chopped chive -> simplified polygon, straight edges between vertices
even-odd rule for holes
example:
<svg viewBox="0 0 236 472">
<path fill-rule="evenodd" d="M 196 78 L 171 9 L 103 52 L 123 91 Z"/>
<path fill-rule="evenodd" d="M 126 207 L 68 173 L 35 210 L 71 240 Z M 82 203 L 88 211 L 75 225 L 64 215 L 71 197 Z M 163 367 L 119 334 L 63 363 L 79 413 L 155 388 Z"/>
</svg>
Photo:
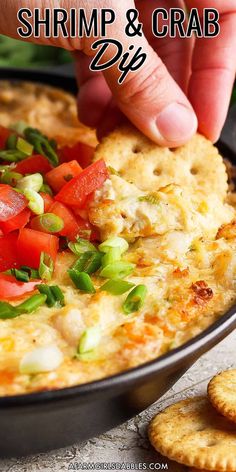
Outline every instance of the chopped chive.
<svg viewBox="0 0 236 472">
<path fill-rule="evenodd" d="M 41 294 L 37 294 L 30 297 L 30 298 L 19 305 L 15 307 L 16 310 L 19 315 L 22 314 L 29 314 L 33 312 L 39 307 L 45 303 L 47 297 L 46 296 L 46 295 Z"/>
<path fill-rule="evenodd" d="M 102 267 L 105 267 L 109 265 L 109 264 L 113 264 L 115 262 L 120 260 L 121 258 L 121 252 L 119 248 L 113 247 L 115 248 L 111 248 L 102 258 Z"/>
<path fill-rule="evenodd" d="M 106 253 L 113 248 L 117 248 L 121 250 L 120 251 L 121 254 L 127 251 L 129 246 L 127 242 L 124 238 L 118 237 L 111 237 L 99 245 L 99 250 L 102 252 Z"/>
<path fill-rule="evenodd" d="M 57 166 L 59 162 L 59 160 L 54 148 L 54 142 L 51 141 L 39 131 L 30 127 L 25 129 L 24 134 L 25 137 L 29 143 L 33 145 L 36 152 L 48 158 L 48 159 L 53 166 Z"/>
<path fill-rule="evenodd" d="M 99 326 L 94 326 L 86 329 L 82 335 L 77 349 L 78 354 L 84 354 L 89 352 L 93 350 L 97 347 L 100 342 L 101 338 L 101 330 Z"/>
<path fill-rule="evenodd" d="M 38 193 L 43 183 L 43 178 L 41 174 L 39 173 L 35 173 L 21 178 L 17 183 L 17 188 L 23 191 L 28 190 L 32 190 Z"/>
<path fill-rule="evenodd" d="M 23 192 L 25 196 L 29 201 L 28 203 L 28 207 L 31 211 L 37 215 L 40 215 L 44 213 L 44 201 L 40 194 L 33 190 L 29 189 L 28 189 Z"/>
<path fill-rule="evenodd" d="M 68 246 L 69 248 L 74 254 L 79 255 L 80 255 L 85 252 L 90 251 L 96 251 L 96 247 L 89 241 L 85 239 L 78 237 L 77 239 L 76 237 L 76 242 L 69 242 Z"/>
<path fill-rule="evenodd" d="M 64 223 L 62 219 L 58 216 L 53 213 L 45 213 L 43 214 L 35 217 L 32 221 L 32 228 L 34 228 L 44 232 L 51 233 L 57 233 L 61 231 L 64 227 Z"/>
<path fill-rule="evenodd" d="M 0 319 L 9 319 L 14 318 L 18 316 L 18 314 L 16 310 L 13 306 L 6 302 L 0 302 Z"/>
<path fill-rule="evenodd" d="M 99 275 L 102 277 L 112 279 L 122 279 L 132 273 L 135 267 L 135 264 L 130 263 L 123 261 L 118 261 L 108 265 L 102 269 Z"/>
<path fill-rule="evenodd" d="M 77 288 L 86 293 L 95 293 L 96 291 L 90 277 L 87 273 L 83 272 L 77 272 L 74 270 L 69 268 L 68 273 L 72 281 L 76 287 Z"/>
<path fill-rule="evenodd" d="M 23 282 L 29 282 L 29 274 L 26 272 L 22 270 L 16 269 L 11 269 L 11 273 L 16 279 L 17 280 Z"/>
<path fill-rule="evenodd" d="M 101 253 L 100 253 L 96 251 L 88 251 L 82 254 L 81 254 L 79 258 L 71 268 L 71 269 L 76 271 L 77 272 L 85 272 L 89 274 L 91 274 L 97 271 L 101 266 L 101 261 L 102 257 Z"/>
<path fill-rule="evenodd" d="M 59 286 L 55 285 L 56 286 L 50 286 L 51 291 L 53 295 L 57 302 L 60 306 L 64 306 L 65 304 L 64 294 L 63 293 Z"/>
<path fill-rule="evenodd" d="M 26 158 L 26 155 L 20 151 L 16 150 L 2 150 L 4 151 L 0 151 L 0 159 L 4 159 L 2 160 L 14 163 L 12 162 L 17 162 L 22 160 Z"/>
<path fill-rule="evenodd" d="M 100 287 L 101 292 L 102 291 L 105 291 L 113 295 L 120 295 L 125 293 L 135 286 L 133 285 L 135 284 L 122 280 L 108 280 L 105 284 Z"/>
<path fill-rule="evenodd" d="M 39 277 L 39 273 L 37 269 L 34 269 L 30 267 L 26 266 L 21 266 L 20 269 L 21 270 L 27 273 L 28 273 L 30 279 L 38 279 Z"/>
<path fill-rule="evenodd" d="M 20 151 L 24 153 L 28 156 L 31 156 L 33 153 L 34 147 L 28 142 L 22 138 L 20 137 L 18 137 L 16 144 L 16 148 Z"/>
<path fill-rule="evenodd" d="M 41 294 L 42 293 L 43 294 L 47 296 L 46 303 L 49 307 L 52 307 L 56 305 L 60 306 L 64 306 L 65 304 L 64 300 L 64 296 L 61 290 L 58 286 L 49 286 L 45 284 L 41 284 L 37 286 L 37 288 Z"/>
<path fill-rule="evenodd" d="M 143 306 L 145 298 L 147 293 L 147 289 L 145 285 L 138 285 L 129 293 L 125 301 L 122 306 L 125 314 L 129 314 L 137 311 Z"/>
<path fill-rule="evenodd" d="M 16 148 L 17 139 L 17 135 L 13 134 L 11 134 L 8 138 L 6 142 L 6 148 L 9 150 L 15 150 Z"/>
<path fill-rule="evenodd" d="M 52 190 L 49 185 L 45 184 L 43 184 L 40 189 L 39 191 L 43 193 L 49 194 L 51 197 L 53 194 Z"/>
<path fill-rule="evenodd" d="M 54 264 L 52 259 L 49 255 L 44 252 L 41 252 L 40 258 L 39 273 L 40 278 L 47 281 L 50 281 L 52 277 L 54 269 Z"/>
<path fill-rule="evenodd" d="M 23 175 L 19 173 L 15 172 L 11 172 L 5 171 L 1 176 L 1 183 L 7 184 L 13 186 L 11 187 L 15 187 L 20 179 L 22 179 Z"/>
</svg>

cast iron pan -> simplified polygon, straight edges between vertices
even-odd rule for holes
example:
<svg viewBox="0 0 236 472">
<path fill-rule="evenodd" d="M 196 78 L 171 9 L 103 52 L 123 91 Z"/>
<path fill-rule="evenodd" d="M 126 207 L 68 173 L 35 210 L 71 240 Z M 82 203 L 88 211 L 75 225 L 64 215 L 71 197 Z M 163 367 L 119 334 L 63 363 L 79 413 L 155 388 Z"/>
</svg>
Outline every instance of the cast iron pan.
<svg viewBox="0 0 236 472">
<path fill-rule="evenodd" d="M 146 408 L 161 397 L 201 355 L 210 349 L 231 332 L 236 326 L 236 304 L 223 316 L 205 331 L 184 345 L 153 361 L 123 373 L 101 380 L 75 387 L 11 397 L 0 398 L 0 457 L 27 455 L 66 446 L 85 439 L 93 437 L 114 427 L 129 419 Z M 76 92 L 76 85 L 74 79 L 61 74 L 57 74 L 28 71 L 10 70 L 0 70 L 1 79 L 28 80 L 54 85 L 72 92 Z M 236 119 L 230 121 L 230 128 L 227 132 L 227 138 L 220 143 L 221 147 L 231 153 L 232 158 L 236 156 L 236 150 L 230 146 L 231 136 L 235 131 Z"/>
</svg>

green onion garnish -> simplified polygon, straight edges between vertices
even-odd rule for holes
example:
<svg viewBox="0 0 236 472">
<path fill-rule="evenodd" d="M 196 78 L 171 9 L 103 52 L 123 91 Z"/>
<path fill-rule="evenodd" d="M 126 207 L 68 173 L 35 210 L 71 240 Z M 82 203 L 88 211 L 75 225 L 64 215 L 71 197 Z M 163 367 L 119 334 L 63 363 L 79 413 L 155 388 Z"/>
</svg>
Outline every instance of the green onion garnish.
<svg viewBox="0 0 236 472">
<path fill-rule="evenodd" d="M 43 178 L 41 174 L 39 173 L 35 173 L 21 178 L 17 183 L 17 188 L 23 191 L 28 190 L 32 190 L 38 193 L 43 184 Z"/>
<path fill-rule="evenodd" d="M 40 278 L 47 281 L 50 281 L 52 277 L 54 269 L 54 264 L 52 259 L 49 255 L 44 252 L 41 252 L 40 258 L 39 273 Z"/>
<path fill-rule="evenodd" d="M 29 274 L 26 272 L 22 270 L 16 269 L 11 269 L 11 275 L 13 275 L 16 279 L 17 280 L 23 282 L 29 282 L 30 278 L 29 279 Z"/>
<path fill-rule="evenodd" d="M 77 272 L 85 272 L 89 274 L 91 274 L 95 272 L 100 268 L 101 264 L 102 254 L 96 251 L 88 251 L 82 254 L 81 254 L 79 258 L 71 268 L 71 269 L 76 271 Z"/>
<path fill-rule="evenodd" d="M 52 190 L 49 185 L 45 184 L 43 184 L 40 189 L 39 191 L 43 193 L 49 194 L 51 197 L 53 194 Z"/>
<path fill-rule="evenodd" d="M 16 148 L 20 151 L 24 153 L 28 156 L 31 156 L 33 153 L 34 147 L 29 143 L 27 141 L 20 137 L 18 137 L 16 144 Z"/>
<path fill-rule="evenodd" d="M 121 252 L 119 248 L 111 248 L 102 258 L 102 267 L 106 267 L 107 265 L 112 264 L 115 262 L 120 260 L 121 258 Z"/>
<path fill-rule="evenodd" d="M 38 279 L 39 277 L 39 273 L 37 269 L 34 269 L 28 266 L 22 266 L 21 265 L 20 270 L 26 272 L 29 276 L 30 279 Z"/>
<path fill-rule="evenodd" d="M 125 239 L 120 237 L 111 237 L 99 245 L 99 250 L 102 252 L 106 253 L 113 248 L 117 248 L 119 249 L 121 254 L 128 250 L 129 245 Z"/>
<path fill-rule="evenodd" d="M 4 150 L 0 151 L 0 159 L 3 159 L 4 161 L 13 162 L 17 162 L 22 160 L 26 158 L 26 155 L 20 151 L 16 150 Z"/>
<path fill-rule="evenodd" d="M 34 221 L 34 223 L 41 231 L 49 233 L 56 233 L 61 231 L 64 227 L 64 223 L 62 219 L 58 216 L 52 213 L 43 213 L 45 214 L 35 217 L 32 221 L 32 225 Z"/>
<path fill-rule="evenodd" d="M 65 304 L 64 300 L 64 296 L 61 290 L 58 286 L 49 286 L 45 284 L 41 284 L 37 286 L 37 288 L 40 293 L 46 295 L 46 304 L 50 307 L 52 307 L 56 305 L 59 306 L 64 306 Z"/>
<path fill-rule="evenodd" d="M 74 270 L 69 268 L 68 273 L 72 281 L 76 287 L 77 288 L 86 293 L 95 293 L 96 291 L 90 277 L 87 273 L 83 272 L 77 272 Z"/>
<path fill-rule="evenodd" d="M 29 189 L 28 189 L 23 192 L 25 196 L 28 200 L 28 206 L 31 211 L 37 215 L 40 215 L 44 213 L 44 201 L 40 194 L 33 190 Z"/>
<path fill-rule="evenodd" d="M 59 162 L 59 160 L 54 148 L 54 142 L 52 142 L 39 131 L 30 127 L 25 129 L 24 134 L 25 137 L 29 143 L 31 143 L 34 147 L 35 151 L 39 154 L 43 155 L 48 158 L 48 159 L 53 166 L 57 166 Z"/>
<path fill-rule="evenodd" d="M 28 314 L 32 313 L 39 307 L 45 303 L 46 299 L 46 295 L 38 294 L 36 294 L 31 297 L 19 305 L 15 306 L 13 306 L 9 303 L 5 302 L 0 302 L 0 319 L 8 319 L 15 318 L 23 314 Z"/>
<path fill-rule="evenodd" d="M 13 134 L 11 134 L 8 138 L 6 142 L 6 148 L 9 150 L 15 150 L 16 148 L 17 139 L 17 135 Z"/>
<path fill-rule="evenodd" d="M 23 175 L 19 173 L 15 172 L 11 172 L 5 171 L 1 176 L 1 183 L 7 184 L 13 187 L 15 187 L 16 186 L 18 181 L 23 178 Z"/>
<path fill-rule="evenodd" d="M 77 237 L 79 238 L 76 238 L 76 242 L 69 242 L 68 246 L 69 248 L 74 254 L 79 255 L 80 255 L 85 252 L 90 251 L 96 251 L 96 247 L 89 241 L 85 239 L 81 238 Z"/>
<path fill-rule="evenodd" d="M 102 277 L 112 279 L 122 279 L 132 273 L 135 267 L 135 264 L 130 263 L 123 261 L 118 261 L 108 265 L 102 269 L 99 275 Z"/>
<path fill-rule="evenodd" d="M 100 342 L 101 338 L 101 331 L 99 326 L 94 326 L 86 329 L 82 335 L 77 350 L 78 354 L 83 354 L 91 351 L 97 347 Z"/>
<path fill-rule="evenodd" d="M 122 280 L 108 280 L 105 284 L 100 287 L 100 288 L 101 291 L 105 291 L 113 295 L 121 295 L 125 293 L 135 286 L 133 285 L 135 284 Z"/>
<path fill-rule="evenodd" d="M 129 293 L 125 301 L 122 306 L 125 314 L 129 314 L 137 311 L 143 306 L 145 298 L 147 293 L 147 289 L 145 285 L 138 285 Z"/>
</svg>

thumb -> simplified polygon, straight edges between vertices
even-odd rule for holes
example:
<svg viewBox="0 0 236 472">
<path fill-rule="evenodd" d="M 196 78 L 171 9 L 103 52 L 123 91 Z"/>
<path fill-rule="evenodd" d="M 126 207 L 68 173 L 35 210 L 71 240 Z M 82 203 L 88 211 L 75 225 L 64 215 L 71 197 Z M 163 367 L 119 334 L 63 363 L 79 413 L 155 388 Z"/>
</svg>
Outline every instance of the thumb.
<svg viewBox="0 0 236 472">
<path fill-rule="evenodd" d="M 116 65 L 104 71 L 104 75 L 120 109 L 130 120 L 139 129 L 151 139 L 157 143 L 163 146 L 175 147 L 183 144 L 190 139 L 197 129 L 197 119 L 192 107 L 186 96 L 171 76 L 162 61 L 147 42 L 144 36 L 136 38 L 135 51 L 141 46 L 143 50 L 147 55 L 146 61 L 142 67 L 136 71 L 129 73 L 123 83 L 119 85 L 118 80 L 121 73 Z M 108 47 L 105 59 L 108 60 L 112 57 Z M 123 50 L 127 50 L 130 44 L 126 44 Z M 124 36 L 122 42 L 124 46 Z"/>
</svg>

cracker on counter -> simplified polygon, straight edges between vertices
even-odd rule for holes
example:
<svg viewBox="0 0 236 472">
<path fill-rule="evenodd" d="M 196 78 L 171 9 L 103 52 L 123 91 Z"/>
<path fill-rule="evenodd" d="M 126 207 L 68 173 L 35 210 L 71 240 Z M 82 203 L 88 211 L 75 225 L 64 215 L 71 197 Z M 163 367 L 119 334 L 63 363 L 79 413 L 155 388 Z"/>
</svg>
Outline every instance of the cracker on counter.
<svg viewBox="0 0 236 472">
<path fill-rule="evenodd" d="M 232 422 L 236 423 L 236 369 L 231 369 L 233 370 L 224 371 L 213 377 L 208 386 L 208 396 L 211 403 L 217 411 L 223 415 Z"/>
<path fill-rule="evenodd" d="M 207 398 L 203 397 L 197 397 L 181 401 L 168 407 L 154 418 L 149 427 L 149 437 L 152 444 L 157 451 L 175 461 L 199 469 L 203 469 L 222 472 L 232 472 L 236 470 L 236 426 L 218 413 L 211 405 Z"/>
<path fill-rule="evenodd" d="M 97 145 L 97 141 L 95 131 L 81 124 L 78 120 L 76 98 L 71 94 L 57 88 L 42 84 L 27 82 L 22 82 L 0 81 L 0 124 L 7 127 L 19 120 L 24 121 L 31 126 L 39 129 L 48 136 L 57 140 L 60 145 L 72 145 L 79 141 L 94 147 Z"/>
<path fill-rule="evenodd" d="M 201 135 L 197 134 L 185 145 L 175 149 L 163 148 L 152 142 L 137 130 L 131 126 L 128 125 L 118 128 L 103 139 L 101 143 L 96 150 L 95 159 L 104 159 L 108 165 L 115 169 L 122 176 L 129 181 L 134 182 L 139 189 L 146 191 L 155 191 L 161 187 L 173 183 L 190 188 L 194 191 L 199 191 L 205 193 L 216 193 L 224 199 L 227 192 L 227 181 L 228 179 L 225 166 L 222 158 L 219 154 L 217 149 L 211 142 Z"/>
</svg>

